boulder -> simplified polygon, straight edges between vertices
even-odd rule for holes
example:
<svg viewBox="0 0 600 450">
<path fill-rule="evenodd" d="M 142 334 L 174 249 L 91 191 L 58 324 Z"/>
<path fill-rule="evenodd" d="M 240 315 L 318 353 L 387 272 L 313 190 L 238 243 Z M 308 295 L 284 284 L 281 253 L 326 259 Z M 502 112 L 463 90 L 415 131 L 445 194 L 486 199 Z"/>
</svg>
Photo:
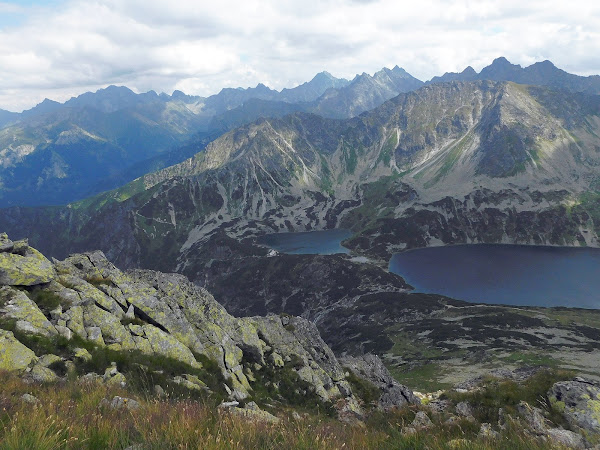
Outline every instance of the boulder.
<svg viewBox="0 0 600 450">
<path fill-rule="evenodd" d="M 433 423 L 426 413 L 423 411 L 418 411 L 416 414 L 414 419 L 410 425 L 411 428 L 418 430 L 431 428 L 433 425 Z"/>
<path fill-rule="evenodd" d="M 421 404 L 420 399 L 407 387 L 397 382 L 391 375 L 378 356 L 370 354 L 366 354 L 358 357 L 348 357 L 339 358 L 340 363 L 345 367 L 352 371 L 355 375 L 368 381 L 380 389 L 381 395 L 378 401 L 378 406 L 385 410 L 403 406 L 407 404 Z"/>
<path fill-rule="evenodd" d="M 565 447 L 572 449 L 584 449 L 588 448 L 585 439 L 580 435 L 569 430 L 559 429 L 555 428 L 551 428 L 546 431 L 546 436 L 548 440 L 557 446 Z"/>
<path fill-rule="evenodd" d="M 458 403 L 455 408 L 457 415 L 470 419 L 471 418 L 473 418 L 473 410 L 471 406 L 468 402 L 463 402 Z"/>
<path fill-rule="evenodd" d="M 123 387 L 126 386 L 126 377 L 121 373 L 118 370 L 115 363 L 106 369 L 103 378 L 104 382 L 109 385 L 114 385 Z"/>
<path fill-rule="evenodd" d="M 28 393 L 26 393 L 22 395 L 21 398 L 25 403 L 32 405 L 38 405 L 40 402 L 38 398 Z"/>
<path fill-rule="evenodd" d="M 190 349 L 171 335 L 151 325 L 144 325 L 143 328 L 144 334 L 150 345 L 153 352 L 185 363 L 193 367 L 200 368 L 201 364 L 196 361 Z"/>
<path fill-rule="evenodd" d="M 84 348 L 75 348 L 74 351 L 74 358 L 79 359 L 86 362 L 92 360 L 92 356 L 89 352 L 89 351 Z"/>
<path fill-rule="evenodd" d="M 100 402 L 99 407 L 105 407 L 117 410 L 122 409 L 126 409 L 130 411 L 135 411 L 141 407 L 140 403 L 133 399 L 117 396 L 116 396 L 110 401 L 104 399 Z"/>
<path fill-rule="evenodd" d="M 525 420 L 530 430 L 537 434 L 544 435 L 549 427 L 549 424 L 547 420 L 543 415 L 542 411 L 535 407 L 530 406 L 528 403 L 522 401 L 518 404 L 517 409 L 519 413 Z"/>
<path fill-rule="evenodd" d="M 499 433 L 493 429 L 490 423 L 482 423 L 478 434 L 478 438 L 483 439 L 495 439 L 499 437 Z"/>
<path fill-rule="evenodd" d="M 37 360 L 35 353 L 20 342 L 15 338 L 12 332 L 3 330 L 0 329 L 0 370 L 12 370 L 23 371 L 33 362 Z"/>
<path fill-rule="evenodd" d="M 14 246 L 12 241 L 9 239 L 7 234 L 5 233 L 0 233 L 0 252 L 10 252 L 12 251 Z"/>
<path fill-rule="evenodd" d="M 49 383 L 58 381 L 59 379 L 55 372 L 41 364 L 37 363 L 32 369 L 26 376 L 26 380 L 30 380 L 37 383 Z"/>
<path fill-rule="evenodd" d="M 277 424 L 281 421 L 279 418 L 266 411 L 255 408 L 242 408 L 234 407 L 232 408 L 228 408 L 227 410 L 232 416 L 241 418 L 246 421 L 253 422 L 265 423 L 270 424 Z"/>
<path fill-rule="evenodd" d="M 0 285 L 26 286 L 30 286 L 47 283 L 54 279 L 56 275 L 54 268 L 51 262 L 35 249 L 27 247 L 25 250 L 21 249 L 22 254 L 4 252 L 0 252 Z M 13 244 L 12 252 L 16 250 Z"/>
<path fill-rule="evenodd" d="M 0 310 L 8 318 L 16 320 L 16 329 L 19 331 L 47 336 L 56 335 L 58 332 L 52 324 L 33 301 L 23 292 L 8 286 L 4 286 L 0 288 L 0 303 L 5 304 Z"/>
<path fill-rule="evenodd" d="M 40 357 L 39 358 L 38 363 L 44 367 L 48 367 L 53 364 L 59 362 L 63 361 L 63 359 L 59 356 L 52 354 L 47 354 Z"/>
<path fill-rule="evenodd" d="M 571 426 L 593 433 L 600 433 L 600 384 L 592 381 L 578 377 L 571 381 L 556 382 L 547 394 L 552 406 L 562 412 L 562 413 Z"/>
<path fill-rule="evenodd" d="M 135 342 L 132 338 L 130 333 L 120 322 L 119 317 L 93 304 L 83 306 L 83 319 L 85 327 L 98 327 L 101 331 L 103 339 L 106 344 L 119 344 L 113 348 L 119 350 L 131 350 L 136 348 Z"/>
</svg>

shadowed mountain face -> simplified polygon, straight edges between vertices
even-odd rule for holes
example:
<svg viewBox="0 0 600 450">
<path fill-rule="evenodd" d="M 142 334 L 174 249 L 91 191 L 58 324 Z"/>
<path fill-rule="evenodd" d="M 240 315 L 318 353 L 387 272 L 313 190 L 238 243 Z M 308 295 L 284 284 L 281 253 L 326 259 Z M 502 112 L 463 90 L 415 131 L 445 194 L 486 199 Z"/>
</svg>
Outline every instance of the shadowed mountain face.
<svg viewBox="0 0 600 450">
<path fill-rule="evenodd" d="M 320 73 L 312 80 L 297 87 L 277 92 L 262 85 L 249 89 L 225 89 L 218 94 L 207 98 L 188 96 L 178 91 L 171 96 L 150 92 L 137 94 L 125 87 L 110 86 L 94 93 L 88 92 L 61 104 L 47 99 L 35 107 L 20 114 L 0 110 L 0 206 L 58 204 L 74 201 L 126 183 L 138 176 L 179 162 L 192 155 L 187 151 L 192 145 L 199 152 L 206 143 L 223 132 L 218 124 L 211 127 L 211 132 L 205 131 L 213 116 L 224 113 L 248 100 L 257 101 L 261 98 L 282 101 L 271 111 L 274 116 L 299 110 L 291 102 L 312 101 L 328 89 L 347 85 L 346 80 L 337 79 L 326 73 Z M 229 120 L 241 125 L 262 115 L 270 115 L 269 110 L 264 111 L 260 103 L 248 113 L 235 115 Z"/>
<path fill-rule="evenodd" d="M 18 236 L 25 233 L 47 253 L 62 256 L 67 252 L 99 247 L 122 266 L 142 266 L 183 272 L 195 280 L 203 279 L 205 267 L 212 261 L 257 254 L 256 247 L 248 246 L 256 235 L 269 231 L 300 231 L 338 227 L 350 228 L 356 233 L 346 244 L 356 251 L 383 261 L 397 250 L 444 243 L 499 242 L 597 246 L 597 198 L 595 193 L 600 162 L 600 97 L 571 94 L 504 82 L 474 81 L 431 85 L 395 98 L 372 111 L 350 120 L 334 120 L 300 112 L 280 119 L 263 119 L 227 133 L 207 146 L 206 150 L 177 165 L 143 177 L 118 190 L 62 208 L 5 210 L 0 218 L 0 227 Z"/>
<path fill-rule="evenodd" d="M 568 73 L 558 68 L 551 62 L 547 60 L 523 68 L 519 65 L 511 64 L 505 57 L 498 57 L 490 66 L 484 67 L 478 75 L 470 66 L 460 73 L 447 73 L 441 76 L 432 78 L 427 84 L 454 81 L 462 81 L 485 80 L 508 81 L 524 84 L 550 87 L 575 92 L 582 92 L 590 94 L 600 94 L 600 75 L 584 77 Z"/>
<path fill-rule="evenodd" d="M 385 68 L 371 76 L 365 73 L 356 76 L 349 85 L 340 89 L 328 91 L 316 101 L 310 111 L 326 117 L 339 118 L 346 118 L 353 117 L 378 106 L 399 94 L 415 90 L 422 86 L 423 82 L 415 78 L 396 65 L 392 70 Z"/>
<path fill-rule="evenodd" d="M 0 130 L 0 206 L 66 203 L 99 192 L 97 185 L 136 163 L 154 157 L 171 148 L 178 147 L 195 133 L 199 126 L 199 118 L 183 104 L 167 103 L 159 101 L 144 103 L 113 111 L 118 105 L 110 106 L 108 99 L 101 106 L 104 111 L 88 105 L 74 107 L 64 106 L 55 111 L 26 117 L 15 124 Z M 104 188 L 113 188 L 119 184 L 104 184 Z"/>
</svg>

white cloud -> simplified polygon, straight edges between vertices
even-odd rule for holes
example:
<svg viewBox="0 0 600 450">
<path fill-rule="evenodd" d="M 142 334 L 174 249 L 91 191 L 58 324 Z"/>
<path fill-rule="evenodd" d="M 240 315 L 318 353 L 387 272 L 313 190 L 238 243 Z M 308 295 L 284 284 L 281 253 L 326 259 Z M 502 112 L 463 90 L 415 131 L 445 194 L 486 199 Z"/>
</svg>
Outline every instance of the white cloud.
<svg viewBox="0 0 600 450">
<path fill-rule="evenodd" d="M 52 7 L 19 7 L 0 1 L 0 13 L 25 15 L 14 27 L 0 21 L 0 108 L 16 110 L 30 107 L 47 97 L 60 100 L 111 84 L 124 84 L 138 91 L 154 90 L 169 92 L 178 88 L 189 94 L 210 95 L 223 87 L 254 86 L 260 81 L 276 89 L 293 86 L 309 79 L 317 72 L 327 70 L 337 76 L 352 77 L 357 73 L 378 71 L 383 66 L 399 65 L 423 81 L 447 71 L 460 71 L 470 64 L 478 71 L 498 56 L 506 56 L 511 62 L 526 65 L 547 58 L 565 70 L 584 75 L 600 72 L 600 7 L 587 0 L 559 1 L 423 0 L 417 3 L 392 0 L 355 1 L 347 0 L 305 1 L 289 0 L 223 0 L 217 3 L 193 0 L 67 0 Z"/>
</svg>

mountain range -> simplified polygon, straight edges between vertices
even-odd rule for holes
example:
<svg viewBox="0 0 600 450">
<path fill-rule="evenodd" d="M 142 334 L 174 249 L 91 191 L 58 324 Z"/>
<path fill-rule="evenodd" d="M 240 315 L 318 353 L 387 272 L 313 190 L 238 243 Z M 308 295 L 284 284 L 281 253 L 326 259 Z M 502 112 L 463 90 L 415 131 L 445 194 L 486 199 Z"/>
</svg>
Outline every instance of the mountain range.
<svg viewBox="0 0 600 450">
<path fill-rule="evenodd" d="M 19 114 L 0 110 L 0 206 L 62 204 L 84 198 L 122 185 L 142 175 L 180 162 L 202 150 L 206 144 L 223 133 L 261 118 L 279 118 L 295 112 L 310 112 L 329 118 L 350 118 L 372 109 L 398 94 L 415 90 L 425 84 L 397 66 L 390 70 L 385 68 L 371 76 L 364 73 L 349 81 L 335 78 L 325 71 L 316 75 L 310 82 L 279 92 L 260 84 L 254 89 L 224 89 L 218 94 L 205 98 L 190 96 L 176 90 L 171 96 L 150 91 L 139 95 L 124 87 L 111 86 L 94 93 L 85 93 L 62 104 L 47 99 L 35 107 Z M 547 85 L 555 88 L 592 93 L 600 91 L 599 77 L 581 77 L 564 72 L 547 61 L 524 68 L 510 64 L 505 58 L 499 58 L 478 74 L 470 68 L 459 74 L 447 74 L 430 80 L 428 84 L 457 80 L 490 79 L 537 85 Z"/>
</svg>

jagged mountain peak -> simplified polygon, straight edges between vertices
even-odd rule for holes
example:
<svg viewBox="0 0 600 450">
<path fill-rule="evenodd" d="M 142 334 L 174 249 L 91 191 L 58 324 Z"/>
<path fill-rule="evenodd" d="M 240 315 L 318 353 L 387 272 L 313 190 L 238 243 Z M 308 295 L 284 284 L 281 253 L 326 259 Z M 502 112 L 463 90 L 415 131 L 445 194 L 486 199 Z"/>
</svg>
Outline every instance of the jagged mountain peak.
<svg viewBox="0 0 600 450">
<path fill-rule="evenodd" d="M 520 65 L 513 64 L 504 57 L 498 57 L 489 65 L 483 68 L 480 73 L 476 73 L 470 66 L 461 73 L 446 73 L 442 76 L 432 78 L 427 84 L 446 82 L 456 80 L 466 81 L 478 79 L 482 80 L 486 79 L 500 81 L 511 81 L 516 83 L 551 87 L 557 89 L 561 89 L 573 92 L 583 92 L 591 94 L 600 94 L 600 76 L 585 77 L 571 74 L 557 67 L 549 60 L 538 62 L 524 68 Z"/>
<path fill-rule="evenodd" d="M 495 58 L 490 66 L 493 67 L 513 67 L 511 66 L 521 67 L 520 65 L 516 65 L 511 63 L 510 62 L 506 57 L 502 56 Z"/>
</svg>

